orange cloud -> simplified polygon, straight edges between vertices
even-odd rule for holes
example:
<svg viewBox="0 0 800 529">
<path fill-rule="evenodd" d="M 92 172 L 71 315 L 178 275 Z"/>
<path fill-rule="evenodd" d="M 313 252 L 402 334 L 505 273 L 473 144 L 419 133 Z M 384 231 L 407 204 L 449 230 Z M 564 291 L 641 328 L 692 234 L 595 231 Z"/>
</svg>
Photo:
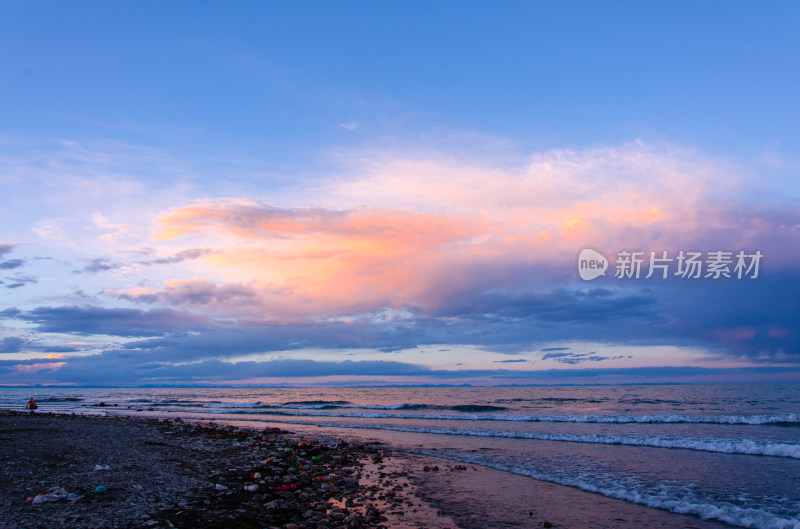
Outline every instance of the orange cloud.
<svg viewBox="0 0 800 529">
<path fill-rule="evenodd" d="M 156 221 L 161 228 L 156 236 L 156 240 L 165 240 L 193 233 L 214 232 L 230 233 L 238 237 L 262 239 L 309 236 L 332 235 L 345 237 L 390 239 L 395 238 L 413 238 L 417 240 L 443 240 L 462 237 L 471 231 L 470 220 L 449 215 L 416 213 L 412 211 L 373 209 L 334 210 L 317 208 L 279 209 L 246 200 L 227 200 L 216 203 L 197 204 L 173 209 L 170 213 L 159 217 Z"/>
<path fill-rule="evenodd" d="M 156 240 L 178 242 L 214 239 L 214 254 L 190 265 L 224 285 L 196 280 L 167 283 L 159 295 L 163 301 L 211 298 L 206 307 L 246 309 L 249 315 L 295 317 L 377 310 L 382 307 L 435 306 L 456 293 L 476 288 L 502 288 L 527 282 L 525 269 L 544 264 L 570 270 L 575 254 L 583 245 L 607 249 L 674 250 L 692 241 L 701 240 L 709 230 L 719 230 L 732 240 L 740 236 L 728 210 L 714 203 L 735 181 L 722 164 L 699 158 L 695 153 L 668 146 L 633 144 L 582 151 L 557 150 L 535 155 L 526 168 L 511 170 L 460 163 L 454 160 L 377 155 L 359 160 L 357 178 L 320 189 L 317 201 L 343 204 L 339 209 L 316 207 L 275 208 L 249 199 L 230 199 L 176 207 L 157 219 Z M 771 229 L 754 223 L 746 237 Z M 248 295 L 233 295 L 236 285 L 246 285 Z"/>
</svg>

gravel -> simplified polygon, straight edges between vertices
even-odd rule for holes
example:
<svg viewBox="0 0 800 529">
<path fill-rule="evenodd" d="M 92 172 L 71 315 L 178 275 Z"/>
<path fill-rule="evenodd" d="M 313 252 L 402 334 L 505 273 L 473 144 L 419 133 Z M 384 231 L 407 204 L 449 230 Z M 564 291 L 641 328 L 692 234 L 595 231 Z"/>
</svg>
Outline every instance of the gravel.
<svg viewBox="0 0 800 529">
<path fill-rule="evenodd" d="M 211 528 L 240 529 L 281 527 L 285 529 L 385 528 L 387 508 L 396 516 L 403 497 L 386 503 L 383 487 L 362 480 L 365 463 L 374 465 L 387 455 L 381 447 L 302 438 L 277 429 L 255 431 L 207 423 L 186 423 L 178 419 L 153 419 L 0 412 L 0 529 L 55 528 Z"/>
</svg>

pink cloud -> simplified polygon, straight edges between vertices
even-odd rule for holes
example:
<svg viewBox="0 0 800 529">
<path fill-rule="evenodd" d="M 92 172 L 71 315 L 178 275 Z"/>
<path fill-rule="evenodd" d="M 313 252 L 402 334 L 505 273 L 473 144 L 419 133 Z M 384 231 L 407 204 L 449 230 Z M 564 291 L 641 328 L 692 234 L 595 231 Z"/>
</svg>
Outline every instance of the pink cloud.
<svg viewBox="0 0 800 529">
<path fill-rule="evenodd" d="M 31 364 L 23 365 L 22 364 L 13 366 L 13 369 L 19 372 L 24 373 L 31 373 L 46 370 L 52 371 L 57 370 L 66 365 L 66 362 L 54 362 L 52 363 L 35 363 Z"/>
<path fill-rule="evenodd" d="M 766 213 L 733 198 L 741 188 L 741 176 L 721 162 L 705 159 L 683 148 L 636 143 L 581 151 L 557 150 L 535 155 L 526 166 L 515 170 L 465 163 L 449 158 L 384 155 L 364 156 L 356 162 L 356 178 L 320 189 L 320 195 L 308 200 L 340 203 L 343 207 L 273 207 L 248 199 L 230 199 L 175 207 L 156 220 L 158 241 L 214 238 L 215 253 L 203 259 L 204 268 L 228 286 L 193 280 L 169 283 L 158 295 L 161 302 L 179 304 L 206 299 L 205 305 L 287 316 L 338 314 L 411 306 L 436 307 L 460 292 L 497 288 L 518 288 L 532 282 L 531 267 L 548 266 L 551 276 L 537 276 L 540 281 L 556 281 L 569 277 L 579 248 L 590 246 L 612 252 L 624 249 L 651 251 L 759 249 L 768 253 L 767 264 L 794 262 L 785 240 L 800 241 L 797 215 Z M 236 285 L 247 285 L 246 291 L 238 292 Z"/>
</svg>

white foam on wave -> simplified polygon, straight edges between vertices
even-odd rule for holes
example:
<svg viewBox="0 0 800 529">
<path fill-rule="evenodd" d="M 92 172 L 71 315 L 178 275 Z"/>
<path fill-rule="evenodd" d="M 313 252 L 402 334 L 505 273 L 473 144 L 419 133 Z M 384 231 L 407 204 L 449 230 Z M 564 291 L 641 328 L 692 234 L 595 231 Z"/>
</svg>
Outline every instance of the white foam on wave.
<svg viewBox="0 0 800 529">
<path fill-rule="evenodd" d="M 303 402 L 276 404 L 265 404 L 257 402 L 226 402 L 201 404 L 202 408 L 239 408 L 248 409 L 259 408 L 258 413 L 296 416 L 383 419 L 399 419 L 457 421 L 493 421 L 510 422 L 628 424 L 680 424 L 763 425 L 794 424 L 800 425 L 800 414 L 794 413 L 771 415 L 696 415 L 679 414 L 643 415 L 522 415 L 498 413 L 462 413 L 458 414 L 438 413 L 425 413 L 424 408 L 435 408 L 435 406 L 410 404 L 380 405 L 355 405 L 338 401 Z M 324 411 L 329 407 L 343 408 L 349 411 Z M 351 409 L 382 410 L 386 411 L 374 411 L 356 412 Z M 177 407 L 192 406 L 192 404 L 179 404 L 171 403 Z M 411 413 L 418 405 L 420 411 Z"/>
<path fill-rule="evenodd" d="M 785 518 L 761 509 L 739 507 L 731 504 L 720 504 L 704 503 L 696 498 L 671 496 L 663 489 L 658 495 L 642 489 L 632 488 L 631 483 L 593 482 L 583 477 L 576 478 L 556 475 L 520 467 L 463 456 L 457 456 L 422 450 L 407 450 L 410 452 L 457 461 L 485 466 L 495 469 L 576 488 L 610 497 L 681 514 L 695 515 L 705 519 L 714 519 L 736 526 L 760 529 L 800 529 L 800 521 L 794 518 Z"/>
<path fill-rule="evenodd" d="M 202 405 L 203 408 L 255 408 L 261 405 L 260 400 L 255 402 L 231 402 L 211 403 L 207 403 Z"/>
<path fill-rule="evenodd" d="M 676 492 L 671 495 L 667 490 L 661 489 L 657 494 L 629 482 L 615 482 L 611 479 L 591 481 L 584 474 L 579 477 L 564 476 L 511 465 L 464 456 L 449 455 L 438 451 L 408 450 L 408 451 L 457 461 L 485 466 L 541 480 L 568 486 L 614 498 L 682 514 L 695 515 L 705 519 L 714 519 L 737 526 L 759 529 L 800 529 L 800 521 L 793 518 L 784 518 L 779 515 L 760 509 L 739 507 L 730 503 L 713 504 L 691 497 L 682 497 Z M 378 429 L 417 433 L 438 433 L 454 435 L 476 435 L 477 431 L 463 431 L 443 429 L 403 427 L 379 425 L 325 423 L 287 420 L 270 422 L 345 428 Z M 585 440 L 581 442 L 599 442 L 600 436 L 575 436 L 579 437 L 597 437 L 598 441 Z M 483 432 L 491 436 L 507 432 Z M 650 438 L 661 442 L 667 438 Z"/>
<path fill-rule="evenodd" d="M 438 420 L 526 422 L 585 423 L 614 424 L 674 424 L 681 423 L 704 424 L 744 425 L 800 424 L 800 414 L 766 415 L 748 415 L 738 416 L 730 415 L 708 416 L 678 415 L 649 415 L 631 416 L 609 415 L 520 415 L 498 414 L 465 414 L 461 415 L 414 413 L 391 413 L 369 412 L 364 413 L 336 412 L 293 412 L 282 409 L 271 413 L 299 416 L 334 417 L 413 419 Z M 386 407 L 378 409 L 391 409 Z"/>
<path fill-rule="evenodd" d="M 401 403 L 403 404 L 385 405 L 372 405 L 352 406 L 350 407 L 357 408 L 369 409 L 388 410 L 415 409 L 426 409 L 432 406 L 421 404 L 417 404 Z"/>
<path fill-rule="evenodd" d="M 271 421 L 302 425 L 315 425 L 327 427 L 382 430 L 443 435 L 541 440 L 546 441 L 635 446 L 643 446 L 674 449 L 684 449 L 719 453 L 781 457 L 800 459 L 800 444 L 780 443 L 763 440 L 719 438 L 694 438 L 655 436 L 623 436 L 599 434 L 568 434 L 475 430 L 367 424 L 355 424 L 300 421 Z"/>
<path fill-rule="evenodd" d="M 471 456 L 446 454 L 438 451 L 406 450 L 426 455 L 485 466 L 567 486 L 630 502 L 683 514 L 693 515 L 706 519 L 714 519 L 736 526 L 760 529 L 800 529 L 800 520 L 762 509 L 741 507 L 727 502 L 713 502 L 678 489 L 660 488 L 654 491 L 629 479 L 611 476 L 600 476 L 595 473 L 573 476 L 518 466 Z M 508 437 L 544 437 L 548 440 L 624 444 L 615 440 L 629 440 L 633 445 L 656 446 L 666 446 L 672 441 L 685 445 L 674 447 L 729 453 L 741 453 L 733 451 L 737 442 L 745 444 L 739 446 L 746 453 L 750 453 L 749 440 L 723 439 L 703 439 L 621 436 L 550 434 L 535 434 L 512 432 L 489 432 L 477 430 L 461 430 L 438 428 L 421 428 L 397 426 L 317 422 L 294 420 L 278 420 L 252 417 L 253 421 L 342 428 L 381 429 L 403 432 Z M 759 451 L 767 452 L 782 446 L 791 448 L 791 454 L 782 457 L 797 457 L 798 445 L 752 441 Z M 210 413 L 225 413 L 221 409 Z M 760 455 L 777 455 L 774 453 L 765 453 Z M 690 447 L 692 442 L 699 443 Z M 580 439 L 566 439 L 572 437 Z"/>
</svg>

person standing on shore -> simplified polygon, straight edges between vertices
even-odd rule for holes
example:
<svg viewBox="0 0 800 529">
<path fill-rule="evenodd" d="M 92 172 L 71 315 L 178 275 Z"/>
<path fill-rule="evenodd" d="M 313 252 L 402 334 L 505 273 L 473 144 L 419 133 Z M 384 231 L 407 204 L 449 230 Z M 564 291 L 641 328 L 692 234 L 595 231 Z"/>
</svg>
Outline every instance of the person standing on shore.
<svg viewBox="0 0 800 529">
<path fill-rule="evenodd" d="M 34 412 L 38 407 L 36 403 L 35 402 L 33 397 L 31 397 L 28 402 L 26 406 L 27 411 L 28 410 L 32 410 L 30 412 L 32 415 Z"/>
</svg>

